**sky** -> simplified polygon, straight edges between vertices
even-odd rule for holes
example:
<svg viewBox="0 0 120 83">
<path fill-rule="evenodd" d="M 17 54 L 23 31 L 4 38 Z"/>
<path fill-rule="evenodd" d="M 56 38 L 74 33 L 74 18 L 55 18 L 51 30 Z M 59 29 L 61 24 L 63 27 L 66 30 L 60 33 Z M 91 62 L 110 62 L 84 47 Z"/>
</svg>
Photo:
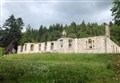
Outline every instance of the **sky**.
<svg viewBox="0 0 120 83">
<path fill-rule="evenodd" d="M 1 17 L 1 23 L 4 23 L 7 18 L 9 18 L 9 16 L 13 14 L 15 17 L 16 18 L 21 17 L 23 20 L 25 26 L 27 26 L 29 23 L 32 27 L 33 28 L 38 29 L 40 26 L 41 25 L 47 26 L 48 27 L 53 24 L 60 23 L 64 25 L 66 24 L 70 25 L 69 24 L 74 21 L 75 22 L 78 24 L 80 24 L 84 19 L 85 23 L 91 22 L 89 23 L 96 22 L 99 24 L 105 23 L 103 22 L 109 23 L 109 21 L 112 21 L 113 17 L 112 18 L 110 9 L 112 8 L 113 4 L 112 5 L 112 0 L 2 0 L 2 4 L 0 5 Z"/>
</svg>

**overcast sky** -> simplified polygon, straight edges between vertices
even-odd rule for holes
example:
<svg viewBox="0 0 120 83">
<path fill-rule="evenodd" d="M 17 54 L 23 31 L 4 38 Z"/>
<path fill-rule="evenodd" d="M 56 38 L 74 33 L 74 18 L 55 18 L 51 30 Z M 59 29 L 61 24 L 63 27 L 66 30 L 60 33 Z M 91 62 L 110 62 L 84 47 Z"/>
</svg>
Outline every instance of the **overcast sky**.
<svg viewBox="0 0 120 83">
<path fill-rule="evenodd" d="M 110 10 L 112 7 L 112 0 L 62 0 L 64 1 L 58 0 L 39 0 L 12 0 L 10 1 L 6 0 L 2 0 L 2 18 L 4 22 L 12 13 L 16 18 L 21 17 L 23 19 L 25 26 L 29 24 L 34 28 L 39 28 L 40 25 L 43 25 L 48 26 L 52 24 L 59 23 L 65 24 L 69 24 L 73 21 L 77 23 L 81 23 L 83 20 L 87 23 L 88 22 L 96 22 L 100 24 L 105 22 L 107 23 L 112 20 L 111 12 Z M 4 2 L 7 1 L 9 2 Z M 20 2 L 17 2 L 18 1 Z M 32 2 L 29 2 L 30 1 Z"/>
</svg>

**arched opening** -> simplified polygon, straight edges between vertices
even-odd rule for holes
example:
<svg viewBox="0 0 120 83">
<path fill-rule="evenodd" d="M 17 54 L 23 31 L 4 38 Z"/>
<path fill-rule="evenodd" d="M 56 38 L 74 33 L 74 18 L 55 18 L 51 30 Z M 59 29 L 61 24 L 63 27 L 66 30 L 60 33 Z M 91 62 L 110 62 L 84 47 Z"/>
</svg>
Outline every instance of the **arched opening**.
<svg viewBox="0 0 120 83">
<path fill-rule="evenodd" d="M 52 41 L 51 46 L 51 50 L 55 49 L 54 48 L 54 43 Z"/>
<path fill-rule="evenodd" d="M 39 44 L 39 52 L 41 49 L 41 44 Z"/>
<path fill-rule="evenodd" d="M 30 50 L 33 51 L 34 47 L 33 43 L 30 47 Z"/>
<path fill-rule="evenodd" d="M 25 52 L 27 49 L 27 44 L 25 44 Z"/>
<path fill-rule="evenodd" d="M 23 52 L 23 46 L 21 46 L 20 52 Z"/>
<path fill-rule="evenodd" d="M 46 51 L 47 49 L 47 42 L 45 42 L 44 50 Z"/>
<path fill-rule="evenodd" d="M 63 45 L 63 40 L 61 38 L 60 42 L 60 46 L 62 49 Z"/>
<path fill-rule="evenodd" d="M 71 39 L 69 39 L 68 42 L 68 48 L 71 48 L 72 46 L 72 44 L 73 40 Z"/>
<path fill-rule="evenodd" d="M 92 44 L 92 40 L 90 38 L 88 41 L 88 48 L 91 49 L 93 48 Z"/>
</svg>

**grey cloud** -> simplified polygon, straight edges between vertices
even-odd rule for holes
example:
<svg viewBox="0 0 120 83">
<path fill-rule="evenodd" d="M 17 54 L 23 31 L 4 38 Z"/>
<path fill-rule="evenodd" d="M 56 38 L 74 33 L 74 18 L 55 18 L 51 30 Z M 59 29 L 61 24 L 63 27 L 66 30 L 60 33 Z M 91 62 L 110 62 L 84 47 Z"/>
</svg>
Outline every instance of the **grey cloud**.
<svg viewBox="0 0 120 83">
<path fill-rule="evenodd" d="M 74 3 L 58 3 L 60 4 L 56 5 L 56 10 L 58 15 L 59 13 L 59 16 L 65 20 L 67 19 L 79 22 L 82 20 L 85 20 L 90 22 L 92 20 L 91 16 L 95 16 L 109 9 L 109 7 L 111 4 L 112 3 L 107 4 L 104 8 L 99 7 L 100 4 L 101 4 L 101 6 L 105 5 L 103 4 L 100 3 L 103 3 L 104 2 L 76 2 Z M 95 5 L 98 4 L 99 4 L 99 5 Z"/>
<path fill-rule="evenodd" d="M 27 2 L 23 3 L 16 3 L 12 2 L 8 3 L 5 3 L 3 7 L 3 16 L 4 20 L 8 18 L 11 14 L 14 14 L 16 18 L 17 17 L 22 17 L 25 24 L 31 24 L 34 28 L 38 28 L 41 25 L 49 26 L 49 25 L 57 23 L 68 24 L 74 21 L 78 23 L 79 23 L 83 20 L 85 20 L 87 22 L 96 22 L 100 23 L 107 22 L 111 20 L 111 16 L 109 11 L 112 5 L 112 2 L 106 0 L 105 2 L 103 1 L 100 2 L 96 0 L 91 2 L 92 1 L 88 2 L 86 1 L 78 2 L 75 0 L 76 2 L 61 2 L 58 0 L 55 1 L 57 2 L 35 2 L 31 3 Z M 33 1 L 37 1 L 39 0 L 35 0 Z M 18 0 L 14 0 L 16 1 Z M 64 0 L 66 1 L 68 0 Z M 108 16 L 107 14 L 108 12 Z M 101 15 L 103 16 L 100 16 Z"/>
</svg>

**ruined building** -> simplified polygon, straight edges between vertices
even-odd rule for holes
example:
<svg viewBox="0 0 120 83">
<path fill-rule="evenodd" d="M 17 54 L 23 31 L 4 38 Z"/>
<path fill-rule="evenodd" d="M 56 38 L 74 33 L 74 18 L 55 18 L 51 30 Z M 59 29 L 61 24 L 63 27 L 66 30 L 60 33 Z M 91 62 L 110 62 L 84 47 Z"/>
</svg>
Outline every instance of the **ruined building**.
<svg viewBox="0 0 120 83">
<path fill-rule="evenodd" d="M 66 36 L 67 34 L 64 30 L 62 34 L 62 35 L 63 36 L 56 41 L 52 41 L 37 43 L 26 43 L 22 46 L 18 46 L 17 54 L 18 52 L 18 54 L 31 53 L 42 53 L 46 52 L 61 53 L 120 53 L 120 47 L 116 44 L 110 39 L 110 30 L 109 25 L 105 24 L 105 35 L 103 36 L 85 37 L 87 38 L 67 38 Z"/>
</svg>

